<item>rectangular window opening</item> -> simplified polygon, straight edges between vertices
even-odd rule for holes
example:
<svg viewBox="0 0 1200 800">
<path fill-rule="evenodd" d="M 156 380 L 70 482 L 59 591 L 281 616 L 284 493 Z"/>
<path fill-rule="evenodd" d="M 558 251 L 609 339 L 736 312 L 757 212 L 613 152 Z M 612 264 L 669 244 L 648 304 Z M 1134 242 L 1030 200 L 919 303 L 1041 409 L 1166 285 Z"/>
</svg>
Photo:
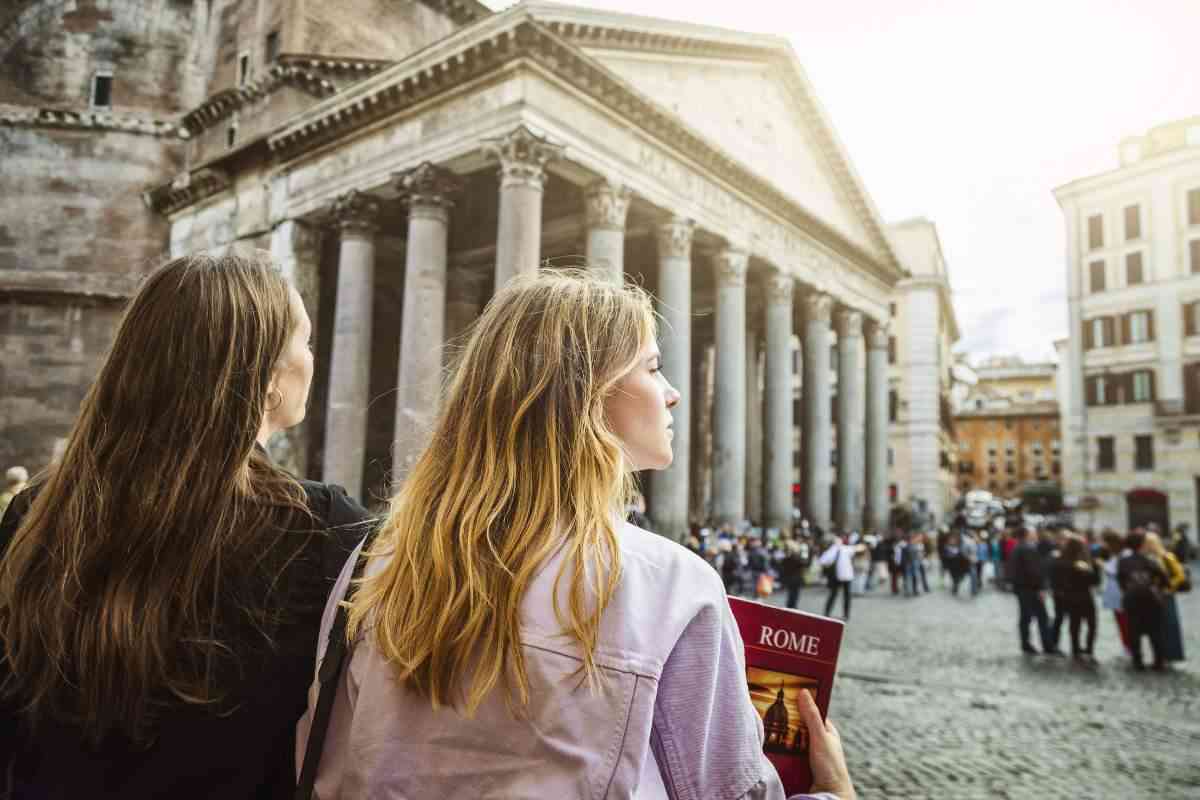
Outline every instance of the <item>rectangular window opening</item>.
<svg viewBox="0 0 1200 800">
<path fill-rule="evenodd" d="M 248 82 L 250 75 L 250 59 L 249 54 L 244 53 L 239 55 L 238 60 L 238 86 L 244 86 Z"/>
<path fill-rule="evenodd" d="M 1089 264 L 1089 283 L 1091 292 L 1096 293 L 1104 291 L 1106 287 L 1105 282 L 1105 261 L 1094 261 Z"/>
<path fill-rule="evenodd" d="M 272 31 L 267 34 L 265 42 L 265 58 L 268 63 L 276 60 L 280 53 L 280 36 L 278 31 Z"/>
<path fill-rule="evenodd" d="M 91 103 L 91 107 L 96 108 L 110 108 L 112 104 L 112 89 L 113 77 L 111 73 L 103 72 L 96 72 L 93 77 Z"/>
<path fill-rule="evenodd" d="M 1126 255 L 1126 284 L 1132 286 L 1144 283 L 1143 261 L 1141 252 L 1134 252 Z"/>
<path fill-rule="evenodd" d="M 1102 215 L 1097 214 L 1089 217 L 1087 221 L 1088 233 L 1088 243 L 1090 251 L 1102 248 L 1104 244 L 1103 219 Z"/>
<path fill-rule="evenodd" d="M 1200 225 L 1200 188 L 1188 190 L 1187 197 L 1188 223 L 1191 226 Z"/>
<path fill-rule="evenodd" d="M 226 144 L 227 148 L 231 148 L 235 146 L 237 139 L 237 127 L 235 124 L 231 124 L 227 129 L 226 134 Z"/>
<path fill-rule="evenodd" d="M 1189 255 L 1190 273 L 1195 274 L 1200 273 L 1200 239 L 1191 239 L 1189 242 Z"/>
<path fill-rule="evenodd" d="M 1141 237 L 1140 222 L 1140 210 L 1138 205 L 1131 205 L 1124 208 L 1124 217 L 1125 237 L 1127 241 L 1139 239 Z"/>
<path fill-rule="evenodd" d="M 1114 471 L 1116 466 L 1114 439 L 1112 436 L 1101 436 L 1097 438 L 1097 471 Z"/>
<path fill-rule="evenodd" d="M 1153 435 L 1138 435 L 1133 438 L 1135 438 L 1135 470 L 1154 470 L 1154 458 Z"/>
</svg>

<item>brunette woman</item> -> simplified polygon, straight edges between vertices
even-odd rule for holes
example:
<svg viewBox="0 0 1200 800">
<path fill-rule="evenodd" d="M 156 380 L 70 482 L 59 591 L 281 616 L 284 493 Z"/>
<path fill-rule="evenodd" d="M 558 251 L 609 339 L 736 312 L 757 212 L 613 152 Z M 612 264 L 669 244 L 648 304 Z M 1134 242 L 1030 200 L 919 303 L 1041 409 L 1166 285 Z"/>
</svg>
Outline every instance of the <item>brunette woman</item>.
<svg viewBox="0 0 1200 800">
<path fill-rule="evenodd" d="M 270 461 L 263 446 L 271 434 L 302 421 L 313 370 L 309 320 L 299 296 L 269 261 L 235 256 L 196 256 L 175 260 L 148 277 L 125 311 L 114 342 L 85 400 L 62 459 L 14 501 L 0 526 L 0 691 L 0 778 L 15 798 L 283 798 L 295 792 L 294 726 L 303 711 L 324 597 L 349 553 L 362 537 L 366 512 L 336 487 L 299 482 Z"/>
<path fill-rule="evenodd" d="M 375 797 L 440 798 L 783 798 L 779 777 L 763 753 L 763 724 L 747 692 L 743 644 L 718 574 L 677 543 L 623 521 L 635 470 L 665 469 L 672 463 L 672 410 L 680 396 L 663 375 L 651 302 L 642 291 L 584 273 L 540 273 L 515 279 L 497 293 L 478 320 L 450 380 L 430 442 L 396 496 L 350 603 L 348 632 L 352 650 L 340 677 L 315 784 L 321 800 Z M 801 691 L 800 709 L 815 744 L 809 748 L 818 786 L 845 800 L 854 796 L 836 738 Z M 327 609 L 327 624 L 351 577 L 348 564 Z M 310 715 L 300 725 L 300 753 L 308 742 Z"/>
<path fill-rule="evenodd" d="M 1076 535 L 1066 535 L 1060 554 L 1050 566 L 1050 582 L 1056 601 L 1056 611 L 1060 602 L 1067 615 L 1073 659 L 1094 665 L 1094 645 L 1096 637 L 1096 608 L 1092 590 L 1100 584 L 1100 571 L 1094 562 L 1084 541 Z M 1087 631 L 1084 647 L 1080 642 L 1081 628 L 1086 623 Z"/>
</svg>

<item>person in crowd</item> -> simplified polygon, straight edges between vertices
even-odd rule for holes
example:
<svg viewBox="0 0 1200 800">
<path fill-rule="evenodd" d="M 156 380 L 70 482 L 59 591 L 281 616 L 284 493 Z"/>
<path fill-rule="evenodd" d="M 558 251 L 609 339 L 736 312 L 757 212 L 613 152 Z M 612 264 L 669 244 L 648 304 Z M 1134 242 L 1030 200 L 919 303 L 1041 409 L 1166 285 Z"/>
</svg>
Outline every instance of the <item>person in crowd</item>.
<svg viewBox="0 0 1200 800">
<path fill-rule="evenodd" d="M 1038 548 L 1043 574 L 1043 585 L 1048 586 L 1053 600 L 1053 616 L 1050 628 L 1053 654 L 1059 654 L 1062 629 L 1063 624 L 1068 618 L 1068 602 L 1057 590 L 1051 575 L 1054 565 L 1058 562 L 1064 537 L 1063 532 L 1043 529 L 1039 534 Z"/>
<path fill-rule="evenodd" d="M 1101 533 L 1104 583 L 1101 598 L 1103 608 L 1113 612 L 1118 631 L 1119 638 L 1126 651 L 1132 653 L 1128 631 L 1127 618 L 1123 609 L 1121 588 L 1117 578 L 1118 565 L 1121 558 L 1128 554 L 1121 536 L 1114 529 L 1106 528 Z"/>
<path fill-rule="evenodd" d="M 976 557 L 974 563 L 974 582 L 972 586 L 973 594 L 977 594 L 983 589 L 985 578 L 985 565 L 992 561 L 993 545 L 989 542 L 989 538 L 986 533 L 981 533 L 976 544 Z M 993 533 L 991 539 L 997 535 Z"/>
<path fill-rule="evenodd" d="M 916 532 L 909 531 L 898 545 L 896 553 L 896 561 L 902 577 L 903 593 L 905 597 L 913 597 L 919 594 L 918 564 L 920 560 L 918 537 Z"/>
<path fill-rule="evenodd" d="M 1070 534 L 1065 540 L 1058 557 L 1051 566 L 1050 579 L 1057 610 L 1060 603 L 1068 615 L 1072 657 L 1077 661 L 1095 665 L 1094 646 L 1096 636 L 1096 608 L 1092 590 L 1100 584 L 1101 571 L 1097 568 L 1084 539 Z M 1082 647 L 1080 641 L 1081 629 L 1085 622 L 1087 627 L 1085 643 Z"/>
<path fill-rule="evenodd" d="M 865 591 L 870 592 L 878 582 L 882 582 L 891 555 L 889 535 L 872 534 L 870 545 L 870 567 L 868 571 Z"/>
<path fill-rule="evenodd" d="M 622 508 L 637 471 L 667 468 L 672 462 L 672 410 L 681 397 L 663 375 L 651 299 L 642 290 L 584 272 L 545 270 L 515 278 L 498 290 L 479 317 L 454 367 L 430 438 L 395 497 L 348 602 L 347 642 L 352 646 L 340 675 L 316 778 L 316 794 L 323 798 L 581 797 L 601 793 L 616 797 L 696 797 L 783 797 L 779 776 L 763 752 L 763 724 L 746 690 L 743 644 L 721 582 L 702 561 L 677 543 L 625 523 Z M 852 786 L 841 767 L 818 779 L 816 790 L 853 796 Z M 352 579 L 349 563 L 329 598 L 324 637 Z M 319 683 L 313 682 L 309 710 L 298 727 L 297 753 L 305 752 Z M 819 745 L 836 750 L 837 736 L 814 728 Z"/>
<path fill-rule="evenodd" d="M 757 537 L 751 537 L 748 541 L 746 557 L 746 567 L 748 571 L 750 591 L 759 597 L 762 593 L 759 588 L 763 583 L 763 575 L 769 575 L 770 565 L 770 556 L 768 550 L 763 544 L 761 539 Z"/>
<path fill-rule="evenodd" d="M 850 617 L 851 597 L 851 584 L 854 578 L 853 559 L 858 548 L 849 543 L 849 537 L 834 535 L 828 547 L 821 554 L 819 562 L 825 571 L 829 592 L 826 601 L 824 615 L 830 616 L 839 591 L 843 594 L 843 619 L 848 622 Z"/>
<path fill-rule="evenodd" d="M 965 578 L 969 581 L 971 594 L 973 598 L 979 591 L 975 566 L 978 555 L 978 544 L 968 529 L 964 529 L 959 536 L 959 550 L 962 570 Z"/>
<path fill-rule="evenodd" d="M 787 591 L 786 607 L 793 609 L 797 607 L 799 598 L 806 582 L 806 574 L 811 562 L 811 552 L 807 543 L 799 539 L 787 540 L 785 547 L 786 553 L 779 568 L 781 582 Z"/>
<path fill-rule="evenodd" d="M 25 489 L 29 479 L 28 471 L 22 466 L 12 466 L 5 472 L 5 489 L 0 494 L 0 517 L 2 517 L 13 498 Z"/>
<path fill-rule="evenodd" d="M 743 547 L 737 539 L 722 539 L 721 544 L 723 555 L 721 569 L 722 578 L 728 594 L 734 596 L 740 596 L 744 589 L 745 562 L 746 558 Z"/>
<path fill-rule="evenodd" d="M 1012 587 L 1011 578 L 1007 569 L 1012 553 L 1020 543 L 1025 534 L 1023 530 L 1014 529 L 1005 531 L 998 556 L 997 570 L 999 575 L 998 584 L 1001 591 L 1009 591 Z"/>
<path fill-rule="evenodd" d="M 1188 526 L 1187 523 L 1181 523 L 1173 530 L 1169 549 L 1175 554 L 1176 558 L 1182 565 L 1188 563 L 1192 558 L 1192 550 L 1187 533 Z"/>
<path fill-rule="evenodd" d="M 0 687 L 0 788 L 7 775 L 12 796 L 23 798 L 290 798 L 295 793 L 294 728 L 304 709 L 324 600 L 348 555 L 367 532 L 368 513 L 337 487 L 297 480 L 270 461 L 264 446 L 271 435 L 303 421 L 313 369 L 310 322 L 298 293 L 266 258 L 225 255 L 180 257 L 149 275 L 130 302 L 94 383 L 85 398 L 61 459 L 15 498 L 0 524 Z"/>
<path fill-rule="evenodd" d="M 1022 652 L 1036 655 L 1039 651 L 1030 643 L 1029 628 L 1031 621 L 1037 621 L 1043 652 L 1052 655 L 1061 655 L 1052 642 L 1051 631 L 1044 602 L 1045 580 L 1041 557 L 1038 551 L 1038 532 L 1031 527 L 1025 530 L 1023 543 L 1013 548 L 1006 566 L 1006 574 L 1018 600 L 1019 610 L 1018 630 Z"/>
<path fill-rule="evenodd" d="M 916 538 L 916 542 L 917 546 L 914 553 L 916 573 L 925 594 L 929 594 L 931 591 L 928 580 L 928 576 L 927 563 L 930 556 L 930 550 L 931 544 L 927 533 L 921 532 Z"/>
<path fill-rule="evenodd" d="M 1164 636 L 1165 618 L 1164 597 L 1169 583 L 1164 569 L 1144 552 L 1146 533 L 1136 530 L 1127 537 L 1125 544 L 1129 552 L 1120 559 L 1117 570 L 1117 579 L 1122 591 L 1122 602 L 1128 624 L 1130 648 L 1134 670 L 1145 670 L 1141 641 L 1144 636 L 1150 640 L 1153 661 L 1152 668 L 1159 671 L 1167 669 Z"/>
<path fill-rule="evenodd" d="M 892 595 L 900 594 L 900 585 L 902 581 L 901 559 L 904 542 L 903 532 L 897 528 L 891 532 L 887 538 L 886 552 L 888 556 L 887 565 Z"/>
<path fill-rule="evenodd" d="M 1167 662 L 1181 662 L 1185 660 L 1181 622 L 1176 593 L 1187 581 L 1186 573 L 1173 552 L 1166 550 L 1159 535 L 1155 533 L 1147 533 L 1143 547 L 1144 554 L 1162 568 L 1167 578 L 1167 584 L 1163 593 L 1163 629 L 1162 634 L 1163 660 Z"/>
<path fill-rule="evenodd" d="M 960 585 L 965 573 L 966 562 L 961 549 L 961 538 L 959 533 L 953 533 L 942 539 L 940 557 L 942 574 L 949 573 L 951 582 L 951 594 L 957 596 Z"/>
<path fill-rule="evenodd" d="M 939 589 L 945 588 L 947 574 L 951 572 L 951 578 L 953 581 L 953 576 L 950 569 L 950 565 L 945 556 L 947 548 L 949 547 L 952 534 L 946 526 L 942 526 L 937 529 L 934 543 L 936 552 L 938 556 L 938 579 Z"/>
</svg>

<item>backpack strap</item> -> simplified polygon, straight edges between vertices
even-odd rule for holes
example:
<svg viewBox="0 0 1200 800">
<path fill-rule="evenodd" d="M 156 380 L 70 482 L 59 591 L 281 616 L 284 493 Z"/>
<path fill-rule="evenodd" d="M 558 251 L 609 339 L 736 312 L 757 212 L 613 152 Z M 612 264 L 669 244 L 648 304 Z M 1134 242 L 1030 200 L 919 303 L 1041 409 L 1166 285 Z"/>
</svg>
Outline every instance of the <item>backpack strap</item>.
<svg viewBox="0 0 1200 800">
<path fill-rule="evenodd" d="M 317 672 L 319 692 L 310 727 L 300 776 L 294 796 L 295 800 L 313 800 L 316 776 L 327 733 L 338 684 L 350 648 L 346 638 L 348 615 L 347 609 L 339 602 L 328 636 L 325 653 Z M 368 548 L 372 536 L 368 535 L 357 550 L 356 562 L 346 591 L 347 595 L 354 583 L 360 577 L 367 559 L 362 555 Z M 345 594 L 338 600 L 345 600 Z"/>
</svg>

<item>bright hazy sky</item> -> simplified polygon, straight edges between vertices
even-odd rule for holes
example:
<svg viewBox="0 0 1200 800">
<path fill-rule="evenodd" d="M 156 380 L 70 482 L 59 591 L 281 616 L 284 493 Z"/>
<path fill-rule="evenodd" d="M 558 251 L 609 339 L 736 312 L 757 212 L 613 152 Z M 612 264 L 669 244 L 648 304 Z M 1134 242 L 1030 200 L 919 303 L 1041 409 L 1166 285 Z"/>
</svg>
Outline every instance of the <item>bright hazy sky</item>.
<svg viewBox="0 0 1200 800">
<path fill-rule="evenodd" d="M 962 338 L 957 348 L 973 355 L 1017 354 L 1030 359 L 1053 358 L 1052 341 L 1067 333 L 1063 220 L 1051 189 L 1076 179 L 1117 167 L 1117 141 L 1167 121 L 1200 114 L 1200 0 L 732 0 L 700 2 L 693 0 L 564 0 L 569 4 L 788 36 L 885 222 L 925 215 L 937 224 L 949 266 Z M 483 0 L 495 10 L 513 5 L 506 0 Z"/>
</svg>

